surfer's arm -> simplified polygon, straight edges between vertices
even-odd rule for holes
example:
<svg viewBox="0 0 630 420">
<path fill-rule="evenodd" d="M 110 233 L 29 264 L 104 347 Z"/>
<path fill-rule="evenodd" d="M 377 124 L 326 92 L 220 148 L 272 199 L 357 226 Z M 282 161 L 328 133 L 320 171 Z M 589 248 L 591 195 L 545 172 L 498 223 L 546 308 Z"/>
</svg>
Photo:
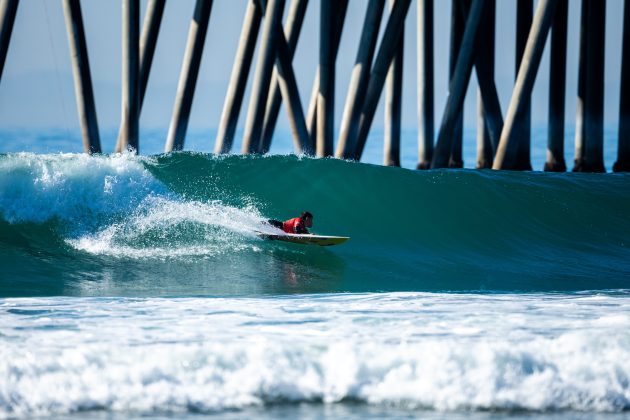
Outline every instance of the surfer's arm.
<svg viewBox="0 0 630 420">
<path fill-rule="evenodd" d="M 294 227 L 294 233 L 299 234 L 311 234 L 306 228 L 303 224 L 299 224 Z"/>
</svg>

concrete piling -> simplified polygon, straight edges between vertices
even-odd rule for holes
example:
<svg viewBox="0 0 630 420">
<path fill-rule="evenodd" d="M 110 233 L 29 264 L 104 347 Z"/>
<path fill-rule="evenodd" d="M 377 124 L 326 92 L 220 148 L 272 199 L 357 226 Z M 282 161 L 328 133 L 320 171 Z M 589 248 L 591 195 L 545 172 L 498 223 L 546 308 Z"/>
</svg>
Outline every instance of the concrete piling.
<svg viewBox="0 0 630 420">
<path fill-rule="evenodd" d="M 395 55 L 390 65 L 386 81 L 385 119 L 384 128 L 384 157 L 383 164 L 386 166 L 400 166 L 400 151 L 401 129 L 402 105 L 403 54 L 404 50 L 404 36 L 401 36 L 397 48 Z M 390 9 L 396 0 L 390 0 Z M 402 30 L 404 35 L 404 21 Z"/>
<path fill-rule="evenodd" d="M 404 23 L 411 1 L 409 0 L 396 0 L 393 7 L 382 38 L 377 55 L 370 74 L 369 81 L 364 102 L 359 121 L 359 126 L 356 138 L 353 143 L 355 144 L 354 153 L 351 157 L 356 160 L 360 160 L 383 88 L 389 67 L 396 53 L 399 44 L 404 36 Z"/>
<path fill-rule="evenodd" d="M 335 156 L 339 158 L 352 155 L 355 151 L 350 149 L 354 146 L 351 140 L 356 136 L 359 121 L 360 113 L 364 100 L 379 32 L 385 1 L 383 0 L 375 0 L 368 3 L 364 20 L 362 32 L 357 54 L 350 81 L 342 118 L 339 137 Z"/>
<path fill-rule="evenodd" d="M 522 169 L 522 161 L 519 162 L 519 131 L 523 125 L 528 123 L 529 119 L 525 118 L 530 104 L 530 98 L 547 37 L 554 15 L 558 0 L 540 0 L 537 7 L 536 14 L 529 35 L 508 109 L 500 141 L 493 164 L 493 169 L 506 169 L 515 170 Z"/>
<path fill-rule="evenodd" d="M 630 0 L 625 0 L 624 5 L 623 38 L 621 73 L 620 102 L 618 144 L 617 159 L 613 167 L 614 172 L 630 172 Z"/>
<path fill-rule="evenodd" d="M 122 89 L 121 124 L 123 128 L 122 134 L 121 145 L 122 150 L 128 150 L 138 154 L 139 150 L 139 32 L 139 25 L 140 5 L 139 0 L 122 0 Z"/>
<path fill-rule="evenodd" d="M 568 8 L 568 0 L 559 0 L 551 28 L 549 96 L 548 128 L 547 155 L 544 170 L 554 172 L 566 172 L 566 164 L 564 154 L 564 126 L 566 79 L 567 26 Z"/>
<path fill-rule="evenodd" d="M 461 45 L 453 74 L 449 84 L 449 91 L 445 108 L 431 165 L 431 169 L 448 167 L 454 142 L 453 138 L 459 116 L 461 112 L 467 86 L 470 79 L 477 42 L 477 38 L 485 7 L 485 0 L 473 0 L 468 16 Z"/>
<path fill-rule="evenodd" d="M 315 145 L 317 133 L 317 99 L 319 90 L 320 76 L 319 68 L 318 66 L 313 84 L 306 118 L 307 127 L 313 146 Z M 336 63 L 336 61 L 348 5 L 348 0 L 335 0 L 335 26 L 334 30 L 333 57 Z"/>
<path fill-rule="evenodd" d="M 451 25 L 449 61 L 449 79 L 453 78 L 458 55 L 460 50 L 466 22 L 465 14 L 463 8 L 468 8 L 470 4 L 470 0 L 451 0 Z M 451 153 L 449 159 L 448 167 L 453 168 L 463 168 L 462 150 L 463 146 L 463 106 L 459 111 L 455 122 L 455 126 L 452 136 L 453 136 Z"/>
<path fill-rule="evenodd" d="M 140 38 L 140 53 L 139 76 L 139 96 L 138 113 L 141 114 L 142 107 L 145 95 L 154 54 L 165 5 L 166 0 L 149 0 Z M 123 134 L 127 129 L 123 126 L 127 120 L 123 120 L 120 127 L 115 150 L 116 153 L 121 153 L 123 148 L 122 143 Z"/>
<path fill-rule="evenodd" d="M 333 155 L 334 139 L 334 107 L 335 85 L 335 61 L 333 57 L 334 19 L 334 0 L 321 0 L 320 29 L 319 68 L 320 79 L 318 96 L 317 101 L 317 120 L 316 153 L 317 157 L 326 157 Z"/>
<path fill-rule="evenodd" d="M 170 124 L 165 147 L 165 152 L 177 151 L 183 149 L 198 74 L 212 7 L 212 0 L 197 0 L 195 6 L 193 17 L 189 30 L 187 44 L 185 54 L 183 60 L 172 117 Z"/>
<path fill-rule="evenodd" d="M 285 101 L 289 122 L 291 126 L 295 152 L 299 154 L 303 154 L 313 155 L 313 150 L 312 146 L 306 125 L 296 80 L 291 61 L 293 53 L 290 49 L 284 36 L 281 25 L 278 23 L 276 28 L 277 34 L 277 56 L 276 63 L 278 79 L 277 80 L 282 97 Z M 267 153 L 270 143 L 262 145 L 263 140 L 261 136 L 258 153 Z M 269 142 L 271 141 L 271 137 L 269 137 Z"/>
<path fill-rule="evenodd" d="M 418 105 L 418 160 L 417 169 L 428 169 L 433 155 L 434 129 L 434 58 L 433 19 L 433 0 L 418 0 L 417 7 L 417 57 L 418 63 L 417 67 Z"/>
<path fill-rule="evenodd" d="M 235 58 L 234 63 L 215 142 L 214 153 L 218 154 L 229 153 L 232 147 L 241 107 L 258 35 L 262 16 L 261 8 L 257 0 L 249 0 L 242 28 L 238 47 Z"/>
<path fill-rule="evenodd" d="M 256 73 L 254 79 L 246 123 L 242 147 L 242 154 L 256 153 L 259 147 L 263 126 L 265 109 L 273 68 L 277 53 L 277 40 L 279 33 L 276 27 L 281 26 L 282 16 L 285 0 L 269 0 L 266 5 L 261 42 L 256 68 Z"/>
<path fill-rule="evenodd" d="M 89 153 L 101 153 L 101 146 L 90 71 L 87 47 L 85 37 L 81 8 L 79 0 L 63 0 L 63 7 L 70 49 L 78 114 L 81 127 L 84 152 Z M 5 30 L 5 24 L 12 26 L 13 23 L 6 23 L 6 13 L 13 13 L 13 19 L 16 11 L 10 12 L 8 3 L 13 3 L 16 8 L 18 3 L 4 1 L 2 5 L 2 40 L 4 44 Z M 2 58 L 6 57 L 6 48 L 3 44 L 4 54 Z M 8 48 L 8 37 L 10 37 L 10 28 L 6 43 Z"/>
<path fill-rule="evenodd" d="M 605 0 L 583 0 L 582 9 L 582 24 L 580 46 L 580 64 L 578 86 L 578 112 L 576 126 L 575 163 L 572 171 L 583 172 L 605 172 L 603 157 L 603 112 L 604 90 L 604 59 L 605 37 Z"/>
<path fill-rule="evenodd" d="M 478 52 L 476 61 L 484 62 L 487 67 L 488 76 L 494 81 L 495 47 L 495 28 L 496 0 L 488 0 L 480 34 L 479 44 L 481 47 Z M 483 169 L 491 168 L 494 155 L 494 148 L 490 136 L 490 132 L 486 123 L 488 118 L 486 110 L 484 106 L 481 87 L 479 87 L 477 94 L 477 158 L 476 169 Z M 477 76 L 481 84 L 481 77 L 479 67 L 477 67 Z"/>
<path fill-rule="evenodd" d="M 19 0 L 2 0 L 0 3 L 0 78 L 1 78 L 9 46 L 16 15 L 19 2 Z"/>
<path fill-rule="evenodd" d="M 515 73 L 514 77 L 516 81 L 529 35 L 533 17 L 533 0 L 517 0 L 516 5 L 517 6 L 516 17 Z M 521 170 L 531 170 L 531 93 L 523 98 L 527 103 L 520 118 L 522 122 L 518 131 L 515 135 L 517 136 L 517 152 L 516 161 L 514 169 Z"/>
<path fill-rule="evenodd" d="M 267 102 L 260 149 L 260 153 L 267 153 L 270 147 L 278 116 L 280 107 L 282 102 L 282 95 L 278 78 L 278 70 L 274 69 L 272 74 L 271 87 Z M 286 21 L 284 34 L 288 50 L 288 59 L 290 63 L 293 58 L 300 34 L 308 3 L 308 0 L 294 0 L 291 5 Z"/>
</svg>

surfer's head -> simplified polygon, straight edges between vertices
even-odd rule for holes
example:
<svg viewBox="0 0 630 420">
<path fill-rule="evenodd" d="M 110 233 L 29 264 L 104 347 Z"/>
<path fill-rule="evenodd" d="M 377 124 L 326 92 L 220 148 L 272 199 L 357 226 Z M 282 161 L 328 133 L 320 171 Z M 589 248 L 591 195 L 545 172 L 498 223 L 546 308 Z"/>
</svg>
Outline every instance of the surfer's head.
<svg viewBox="0 0 630 420">
<path fill-rule="evenodd" d="M 305 226 L 309 228 L 312 227 L 313 223 L 313 216 L 310 212 L 306 211 L 301 213 L 300 217 L 304 222 Z"/>
</svg>

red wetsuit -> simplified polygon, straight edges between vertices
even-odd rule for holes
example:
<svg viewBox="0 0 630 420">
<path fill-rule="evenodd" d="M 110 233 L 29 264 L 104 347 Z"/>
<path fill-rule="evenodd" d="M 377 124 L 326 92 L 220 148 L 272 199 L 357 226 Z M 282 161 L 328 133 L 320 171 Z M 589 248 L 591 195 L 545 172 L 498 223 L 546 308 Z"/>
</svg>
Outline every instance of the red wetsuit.
<svg viewBox="0 0 630 420">
<path fill-rule="evenodd" d="M 284 232 L 289 233 L 297 233 L 299 234 L 304 233 L 308 233 L 303 220 L 297 217 L 283 222 L 283 228 Z"/>
</svg>

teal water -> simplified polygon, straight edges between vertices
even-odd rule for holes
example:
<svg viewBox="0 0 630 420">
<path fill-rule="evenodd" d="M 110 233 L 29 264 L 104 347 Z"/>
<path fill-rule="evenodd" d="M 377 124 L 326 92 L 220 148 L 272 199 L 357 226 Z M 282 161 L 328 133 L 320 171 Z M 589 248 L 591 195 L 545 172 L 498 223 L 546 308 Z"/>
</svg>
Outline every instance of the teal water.
<svg viewBox="0 0 630 420">
<path fill-rule="evenodd" d="M 6 268 L 0 290 L 4 296 L 56 295 L 155 295 L 164 296 L 281 293 L 408 291 L 559 291 L 627 288 L 630 274 L 630 177 L 626 174 L 556 174 L 497 172 L 468 170 L 420 172 L 326 159 L 321 160 L 288 156 L 215 158 L 210 155 L 183 153 L 152 157 L 90 157 L 79 155 L 0 155 L 2 265 Z M 334 248 L 299 247 L 263 241 L 253 233 L 265 218 L 288 219 L 303 209 L 315 213 L 315 233 L 351 236 L 350 243 Z"/>
<path fill-rule="evenodd" d="M 473 418 L 627 418 L 630 402 L 630 178 L 627 174 L 558 174 L 457 170 L 417 171 L 335 160 L 285 156 L 218 156 L 190 152 L 139 157 L 13 152 L 0 155 L 0 366 L 0 418 L 44 416 L 107 418 L 149 417 L 375 418 L 384 417 Z M 304 209 L 314 213 L 314 233 L 351 236 L 348 243 L 329 249 L 263 241 L 254 232 L 266 218 L 289 219 Z"/>
</svg>

